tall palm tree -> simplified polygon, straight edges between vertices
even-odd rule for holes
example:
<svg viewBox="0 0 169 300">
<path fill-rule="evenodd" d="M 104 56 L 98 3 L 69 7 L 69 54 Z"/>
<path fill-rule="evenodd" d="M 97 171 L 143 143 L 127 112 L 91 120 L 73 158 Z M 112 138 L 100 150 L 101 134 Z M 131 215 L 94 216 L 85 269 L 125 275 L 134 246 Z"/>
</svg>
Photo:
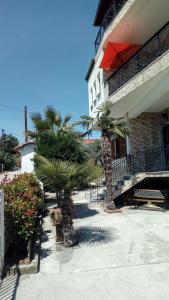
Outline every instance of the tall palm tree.
<svg viewBox="0 0 169 300">
<path fill-rule="evenodd" d="M 111 117 L 111 111 L 112 103 L 109 101 L 104 102 L 106 103 L 101 104 L 98 108 L 96 112 L 97 113 L 95 118 L 88 116 L 82 116 L 82 120 L 76 123 L 79 125 L 82 125 L 86 130 L 85 135 L 89 129 L 91 133 L 92 129 L 92 128 L 96 128 L 101 131 L 101 140 L 102 154 L 102 158 L 105 176 L 106 186 L 107 190 L 106 203 L 106 208 L 110 208 L 114 210 L 116 209 L 115 204 L 113 200 L 112 179 L 113 177 L 112 158 L 112 136 L 114 135 L 122 137 L 125 137 L 128 133 L 127 127 L 126 126 L 124 122 L 122 122 L 122 119 L 115 119 Z"/>
</svg>

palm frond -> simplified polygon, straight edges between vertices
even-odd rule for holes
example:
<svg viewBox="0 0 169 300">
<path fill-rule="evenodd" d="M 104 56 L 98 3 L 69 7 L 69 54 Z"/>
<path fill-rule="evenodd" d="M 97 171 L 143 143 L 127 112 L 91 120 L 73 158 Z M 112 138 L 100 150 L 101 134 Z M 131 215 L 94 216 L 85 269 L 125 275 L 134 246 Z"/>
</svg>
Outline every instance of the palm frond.
<svg viewBox="0 0 169 300">
<path fill-rule="evenodd" d="M 54 124 L 55 122 L 56 116 L 60 115 L 59 114 L 53 106 L 47 106 L 47 108 L 46 108 L 44 113 L 45 117 L 45 119 L 49 121 L 49 123 Z"/>
<path fill-rule="evenodd" d="M 101 114 L 109 115 L 111 111 L 112 103 L 111 101 L 106 101 L 104 102 L 98 107 L 96 111 L 98 114 L 103 113 Z"/>
<path fill-rule="evenodd" d="M 43 120 L 41 114 L 37 113 L 35 113 L 31 115 L 31 118 L 35 128 L 37 132 L 42 131 L 48 130 L 50 129 L 50 125 L 48 121 L 44 119 Z"/>
<path fill-rule="evenodd" d="M 38 119 L 38 121 L 42 120 L 42 117 L 40 113 L 33 113 L 31 114 L 31 118 L 33 122 L 33 123 L 37 121 Z"/>
<path fill-rule="evenodd" d="M 93 161 L 91 160 L 85 163 L 80 165 L 76 163 L 72 163 L 67 161 L 57 160 L 49 160 L 41 156 L 36 156 L 36 173 L 38 177 L 39 178 L 44 182 L 46 186 L 53 190 L 59 190 L 68 189 L 70 190 L 74 188 L 79 186 L 79 183 L 91 183 L 89 182 L 95 179 L 95 180 L 100 177 L 101 177 L 102 173 L 102 169 L 99 167 L 94 165 Z"/>
<path fill-rule="evenodd" d="M 72 118 L 72 114 L 70 113 L 68 114 L 66 114 L 63 120 L 63 126 L 67 125 L 67 124 Z"/>
<path fill-rule="evenodd" d="M 28 130 L 26 134 L 24 135 L 33 139 L 34 139 L 38 137 L 38 133 L 36 132 L 35 132 Z"/>
<path fill-rule="evenodd" d="M 90 129 L 81 134 L 81 138 L 82 137 L 88 136 L 89 137 L 87 138 L 92 137 L 92 130 Z"/>
<path fill-rule="evenodd" d="M 113 134 L 117 134 L 115 135 L 119 136 L 123 138 L 127 136 L 125 135 L 128 135 L 128 131 L 127 128 L 120 126 L 117 125 L 109 129 L 109 133 Z"/>
<path fill-rule="evenodd" d="M 60 129 L 62 125 L 62 118 L 60 114 L 58 114 L 60 113 L 56 114 L 54 123 L 58 129 Z"/>
<path fill-rule="evenodd" d="M 83 120 L 93 121 L 94 119 L 91 117 L 87 115 L 82 115 L 80 118 Z"/>
</svg>

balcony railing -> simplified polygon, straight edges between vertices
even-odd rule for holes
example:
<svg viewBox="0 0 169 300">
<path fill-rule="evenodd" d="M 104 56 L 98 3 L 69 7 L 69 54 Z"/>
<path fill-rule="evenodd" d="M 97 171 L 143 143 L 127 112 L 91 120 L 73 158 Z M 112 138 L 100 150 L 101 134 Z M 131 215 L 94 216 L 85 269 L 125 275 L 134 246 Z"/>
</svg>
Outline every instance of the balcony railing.
<svg viewBox="0 0 169 300">
<path fill-rule="evenodd" d="M 120 180 L 122 180 L 124 176 L 133 175 L 137 173 L 152 172 L 154 172 L 169 171 L 169 146 L 167 146 L 163 148 L 156 148 L 146 151 L 136 153 L 133 155 L 128 155 L 119 159 L 115 160 L 112 162 L 113 172 L 113 182 Z"/>
<path fill-rule="evenodd" d="M 107 81 L 109 90 L 109 95 L 113 94 L 116 91 L 136 75 L 154 61 L 160 56 L 164 53 L 169 50 L 169 23 L 168 23 L 157 33 L 145 44 L 140 48 L 138 52 L 109 77 Z"/>
<path fill-rule="evenodd" d="M 102 40 L 104 33 L 107 28 L 110 24 L 115 18 L 121 9 L 128 0 L 114 0 L 113 3 L 107 12 L 104 17 L 98 33 L 95 42 L 95 47 L 96 53 L 98 49 Z"/>
</svg>

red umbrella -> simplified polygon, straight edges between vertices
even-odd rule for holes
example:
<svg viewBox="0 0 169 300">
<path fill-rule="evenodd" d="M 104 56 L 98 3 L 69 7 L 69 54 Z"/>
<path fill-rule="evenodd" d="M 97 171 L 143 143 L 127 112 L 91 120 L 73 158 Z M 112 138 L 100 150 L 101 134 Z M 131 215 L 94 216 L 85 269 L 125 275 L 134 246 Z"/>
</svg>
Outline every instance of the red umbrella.
<svg viewBox="0 0 169 300">
<path fill-rule="evenodd" d="M 122 43 L 114 43 L 108 42 L 107 46 L 105 50 L 103 58 L 99 67 L 105 69 L 105 70 L 116 69 L 118 68 L 124 63 L 135 53 L 136 53 L 141 46 L 141 45 L 136 44 Z"/>
</svg>

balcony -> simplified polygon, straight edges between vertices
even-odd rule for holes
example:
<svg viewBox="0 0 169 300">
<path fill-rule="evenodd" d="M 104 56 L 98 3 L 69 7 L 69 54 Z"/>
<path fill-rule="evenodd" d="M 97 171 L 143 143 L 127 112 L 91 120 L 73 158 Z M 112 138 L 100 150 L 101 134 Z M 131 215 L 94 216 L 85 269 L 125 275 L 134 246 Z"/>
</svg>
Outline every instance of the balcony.
<svg viewBox="0 0 169 300">
<path fill-rule="evenodd" d="M 128 0 L 112 0 L 113 3 L 107 12 L 104 17 L 98 33 L 95 42 L 95 51 L 97 52 L 98 49 L 101 43 L 104 33 L 105 32 L 107 28 L 110 24 L 115 18 L 121 9 Z"/>
<path fill-rule="evenodd" d="M 147 42 L 141 47 L 137 53 L 124 64 L 108 78 L 107 82 L 109 91 L 109 96 L 111 95 L 140 72 L 143 70 L 159 57 L 163 54 L 169 50 L 169 23 L 168 23 L 157 33 Z"/>
</svg>

